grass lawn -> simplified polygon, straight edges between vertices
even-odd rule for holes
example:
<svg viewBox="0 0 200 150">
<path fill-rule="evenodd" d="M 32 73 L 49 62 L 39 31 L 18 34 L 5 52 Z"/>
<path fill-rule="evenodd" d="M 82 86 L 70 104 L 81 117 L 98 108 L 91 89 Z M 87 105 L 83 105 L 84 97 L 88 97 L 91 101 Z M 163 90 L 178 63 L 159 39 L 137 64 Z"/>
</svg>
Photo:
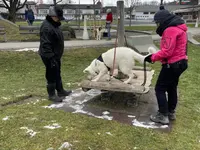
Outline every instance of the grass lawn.
<svg viewBox="0 0 200 150">
<path fill-rule="evenodd" d="M 51 147 L 58 149 L 64 142 L 68 142 L 72 144 L 72 150 L 131 150 L 135 149 L 142 150 L 200 150 L 200 104 L 199 100 L 200 94 L 200 88 L 199 84 L 200 78 L 199 57 L 200 59 L 199 47 L 191 45 L 189 45 L 189 69 L 181 76 L 179 88 L 180 92 L 179 104 L 177 112 L 177 121 L 173 124 L 173 129 L 171 133 L 162 133 L 155 130 L 126 125 L 117 122 L 88 117 L 84 115 L 67 113 L 61 110 L 43 108 L 42 106 L 50 104 L 46 99 L 46 95 L 44 71 L 44 67 L 37 53 L 31 52 L 12 52 L 0 51 L 0 81 L 1 85 L 0 92 L 0 140 L 0 150 L 45 150 Z M 65 87 L 68 88 L 67 83 L 80 82 L 84 77 L 82 70 L 90 63 L 92 59 L 108 49 L 104 48 L 89 49 L 79 49 L 65 52 L 62 61 L 62 75 Z M 35 101 L 18 105 L 1 106 L 9 102 L 16 101 L 31 94 Z M 61 128 L 53 130 L 42 128 L 56 122 L 60 124 Z M 154 85 L 161 65 L 157 63 L 150 66 L 155 69 L 155 76 L 153 80 Z M 22 127 L 27 127 L 38 133 L 31 138 L 26 129 L 19 129 Z M 1 120 L 7 116 L 12 116 L 7 120 Z M 112 136 L 105 133 L 110 131 Z M 70 88 L 76 88 L 75 86 Z"/>
</svg>

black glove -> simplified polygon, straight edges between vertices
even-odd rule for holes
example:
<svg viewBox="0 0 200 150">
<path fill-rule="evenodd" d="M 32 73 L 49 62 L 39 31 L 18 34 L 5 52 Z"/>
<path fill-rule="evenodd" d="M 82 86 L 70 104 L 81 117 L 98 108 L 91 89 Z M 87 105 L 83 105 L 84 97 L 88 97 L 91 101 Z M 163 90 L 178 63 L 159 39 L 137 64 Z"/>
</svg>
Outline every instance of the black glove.
<svg viewBox="0 0 200 150">
<path fill-rule="evenodd" d="M 150 62 L 148 63 L 153 63 L 151 59 L 152 55 L 151 53 L 150 55 L 146 56 L 144 60 L 145 61 Z"/>
<path fill-rule="evenodd" d="M 53 68 L 57 66 L 58 65 L 56 59 L 52 57 L 50 60 L 51 66 L 51 68 Z"/>
</svg>

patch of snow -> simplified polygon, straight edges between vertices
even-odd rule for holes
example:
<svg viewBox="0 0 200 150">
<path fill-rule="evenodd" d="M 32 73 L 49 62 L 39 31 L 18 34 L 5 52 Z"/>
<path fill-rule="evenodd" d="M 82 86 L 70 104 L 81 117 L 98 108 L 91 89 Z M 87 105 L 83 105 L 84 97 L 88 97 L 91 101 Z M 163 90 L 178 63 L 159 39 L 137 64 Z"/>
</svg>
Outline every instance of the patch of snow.
<svg viewBox="0 0 200 150">
<path fill-rule="evenodd" d="M 83 91 L 78 93 L 75 92 L 70 95 L 73 97 L 77 97 L 81 96 L 84 92 Z"/>
<path fill-rule="evenodd" d="M 106 134 L 113 136 L 110 132 L 106 132 Z"/>
<path fill-rule="evenodd" d="M 135 118 L 137 116 L 129 115 L 127 116 L 130 118 Z"/>
<path fill-rule="evenodd" d="M 16 95 L 16 97 L 21 97 L 26 95 L 24 94 L 18 94 L 20 95 Z"/>
<path fill-rule="evenodd" d="M 154 122 L 140 122 L 135 119 L 132 121 L 132 125 L 139 127 L 148 128 L 148 129 L 151 128 L 167 128 L 168 126 L 169 125 L 156 126 Z"/>
<path fill-rule="evenodd" d="M 51 147 L 46 150 L 53 150 L 55 149 Z"/>
<path fill-rule="evenodd" d="M 90 89 L 92 90 L 90 90 L 86 92 L 88 96 L 89 95 L 92 96 L 96 96 L 102 93 L 100 90 Z"/>
<path fill-rule="evenodd" d="M 137 149 L 137 147 L 134 147 L 134 149 Z"/>
<path fill-rule="evenodd" d="M 57 123 L 53 123 L 52 125 L 44 126 L 44 128 L 51 129 L 56 129 L 62 127 Z"/>
<path fill-rule="evenodd" d="M 34 132 L 33 130 L 28 128 L 29 127 L 23 127 L 19 128 L 22 129 L 27 130 L 27 132 L 25 132 L 29 134 L 31 138 L 35 136 L 38 132 Z"/>
<path fill-rule="evenodd" d="M 38 50 L 38 48 L 26 48 L 22 49 L 14 50 L 16 51 L 20 51 L 18 52 L 23 51 L 30 51 L 37 52 Z"/>
<path fill-rule="evenodd" d="M 5 121 L 12 117 L 13 116 L 7 116 L 2 119 L 4 121 Z"/>
<path fill-rule="evenodd" d="M 5 97 L 1 97 L 1 98 L 6 100 L 11 98 Z"/>
<path fill-rule="evenodd" d="M 38 119 L 34 117 L 34 118 L 29 119 L 33 121 L 35 120 L 39 120 Z"/>
<path fill-rule="evenodd" d="M 56 104 L 52 104 L 48 106 L 43 106 L 41 107 L 48 108 L 59 108 L 64 106 L 66 104 L 64 103 L 60 103 Z"/>
<path fill-rule="evenodd" d="M 58 150 L 62 150 L 66 149 L 71 150 L 72 144 L 68 143 L 69 142 L 64 142 L 58 149 Z"/>
<path fill-rule="evenodd" d="M 97 133 L 99 135 L 102 133 Z"/>
<path fill-rule="evenodd" d="M 108 120 L 112 120 L 113 118 L 114 117 L 105 115 L 99 116 L 93 114 L 93 113 L 85 111 L 81 109 L 78 109 L 74 112 L 72 113 L 79 113 L 86 114 L 90 116 L 92 116 L 96 118 L 104 119 Z"/>
<path fill-rule="evenodd" d="M 71 85 L 71 83 L 66 83 L 66 84 L 69 88 Z"/>
<path fill-rule="evenodd" d="M 101 113 L 104 115 L 107 115 L 111 113 L 107 111 L 105 111 Z"/>
</svg>

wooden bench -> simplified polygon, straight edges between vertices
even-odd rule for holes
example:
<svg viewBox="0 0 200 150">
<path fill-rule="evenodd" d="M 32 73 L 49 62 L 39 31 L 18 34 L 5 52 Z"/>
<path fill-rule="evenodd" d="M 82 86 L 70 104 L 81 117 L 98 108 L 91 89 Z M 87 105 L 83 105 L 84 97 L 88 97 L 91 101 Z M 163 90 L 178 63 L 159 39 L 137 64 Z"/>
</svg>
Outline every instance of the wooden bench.
<svg viewBox="0 0 200 150">
<path fill-rule="evenodd" d="M 21 34 L 34 34 L 39 35 L 40 31 L 40 26 L 19 26 L 20 35 Z M 70 32 L 68 31 L 63 31 L 63 34 L 65 38 L 70 38 L 71 36 Z"/>
<path fill-rule="evenodd" d="M 39 35 L 40 26 L 19 26 L 19 30 L 20 34 L 35 34 Z"/>
<path fill-rule="evenodd" d="M 0 35 L 3 35 L 4 41 L 5 43 L 7 41 L 5 28 L 1 26 L 0 27 Z"/>
</svg>

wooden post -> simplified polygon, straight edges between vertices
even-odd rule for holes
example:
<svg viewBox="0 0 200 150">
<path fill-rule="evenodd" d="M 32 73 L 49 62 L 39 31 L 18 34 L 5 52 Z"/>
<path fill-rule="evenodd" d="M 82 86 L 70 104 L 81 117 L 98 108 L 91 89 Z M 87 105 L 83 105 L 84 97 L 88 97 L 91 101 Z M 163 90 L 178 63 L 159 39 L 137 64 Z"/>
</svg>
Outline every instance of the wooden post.
<svg viewBox="0 0 200 150">
<path fill-rule="evenodd" d="M 118 44 L 119 48 L 120 46 L 124 46 L 125 41 L 124 37 L 125 33 L 124 26 L 124 1 L 117 1 L 118 14 L 120 21 L 119 19 L 118 30 Z"/>
</svg>

